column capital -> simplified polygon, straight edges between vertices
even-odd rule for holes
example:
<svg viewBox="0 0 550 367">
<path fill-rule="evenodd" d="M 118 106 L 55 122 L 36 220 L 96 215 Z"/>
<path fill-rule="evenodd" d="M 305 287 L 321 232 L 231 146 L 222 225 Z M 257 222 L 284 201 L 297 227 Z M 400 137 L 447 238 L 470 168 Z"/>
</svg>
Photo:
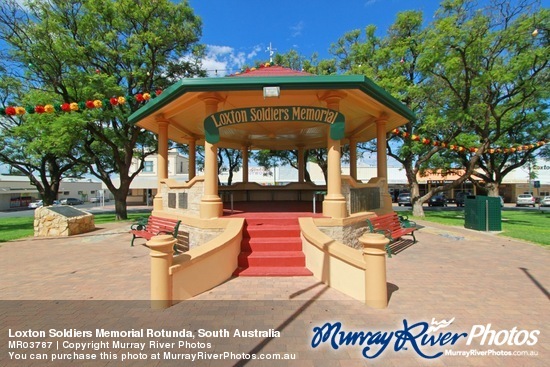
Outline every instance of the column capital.
<svg viewBox="0 0 550 367">
<path fill-rule="evenodd" d="M 165 117 L 163 113 L 155 115 L 155 122 L 160 125 L 161 124 L 169 124 L 170 122 L 170 120 Z"/>
<path fill-rule="evenodd" d="M 339 91 L 329 91 L 318 97 L 319 100 L 324 102 L 327 104 L 327 108 L 331 109 L 335 109 L 338 110 L 340 100 L 346 97 L 347 94 L 343 92 Z"/>
<path fill-rule="evenodd" d="M 215 104 L 216 105 L 221 102 L 225 101 L 226 98 L 225 98 L 220 95 L 216 93 L 205 93 L 197 97 L 201 100 L 207 105 L 211 105 Z"/>
<path fill-rule="evenodd" d="M 389 118 L 389 117 L 386 113 L 382 113 L 375 119 L 376 124 L 387 123 Z"/>
</svg>

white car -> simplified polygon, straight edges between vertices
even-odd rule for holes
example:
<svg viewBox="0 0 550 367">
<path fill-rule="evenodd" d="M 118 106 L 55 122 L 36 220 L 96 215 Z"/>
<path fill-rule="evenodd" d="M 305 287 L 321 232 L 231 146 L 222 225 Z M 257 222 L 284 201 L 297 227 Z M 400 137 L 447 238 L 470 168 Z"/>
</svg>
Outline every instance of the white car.
<svg viewBox="0 0 550 367">
<path fill-rule="evenodd" d="M 516 204 L 517 207 L 522 206 L 531 206 L 535 207 L 536 203 L 536 201 L 534 197 L 530 194 L 521 194 L 517 197 Z"/>
<path fill-rule="evenodd" d="M 28 208 L 35 209 L 43 206 L 43 200 L 37 200 L 30 203 L 29 202 Z"/>
<path fill-rule="evenodd" d="M 550 196 L 545 196 L 545 198 L 544 196 L 540 202 L 540 206 L 543 207 L 550 206 Z"/>
</svg>

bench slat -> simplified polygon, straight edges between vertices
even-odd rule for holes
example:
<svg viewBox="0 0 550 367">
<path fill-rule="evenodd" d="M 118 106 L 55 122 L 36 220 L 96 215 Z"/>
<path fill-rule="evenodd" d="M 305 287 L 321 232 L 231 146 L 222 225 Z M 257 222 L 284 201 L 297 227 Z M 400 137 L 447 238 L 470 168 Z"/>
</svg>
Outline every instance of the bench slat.
<svg viewBox="0 0 550 367">
<path fill-rule="evenodd" d="M 405 235 L 412 235 L 414 242 L 416 242 L 414 231 L 418 228 L 411 227 L 403 228 L 396 212 L 393 213 L 369 218 L 368 217 L 367 222 L 372 232 L 384 232 L 390 241 L 393 242 L 399 239 Z M 388 245 L 387 248 L 388 256 L 391 257 L 391 250 Z"/>
<path fill-rule="evenodd" d="M 132 233 L 133 237 L 131 243 L 132 247 L 136 238 L 144 238 L 150 240 L 154 236 L 161 234 L 170 234 L 176 238 L 177 238 L 178 231 L 181 221 L 167 218 L 163 218 L 152 216 L 150 216 L 146 225 L 137 225 L 134 229 L 134 224 L 132 227 L 130 232 Z"/>
</svg>

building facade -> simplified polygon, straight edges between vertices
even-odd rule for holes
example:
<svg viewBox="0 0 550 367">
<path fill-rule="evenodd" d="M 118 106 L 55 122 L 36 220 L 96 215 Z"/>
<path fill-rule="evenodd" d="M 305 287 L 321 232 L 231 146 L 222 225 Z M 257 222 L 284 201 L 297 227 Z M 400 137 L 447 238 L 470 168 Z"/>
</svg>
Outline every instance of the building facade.
<svg viewBox="0 0 550 367">
<path fill-rule="evenodd" d="M 27 177 L 23 176 L 0 175 L 0 210 L 14 210 L 27 208 L 29 204 L 33 201 L 41 199 L 37 189 L 32 185 Z M 88 201 L 93 197 L 98 197 L 99 193 L 102 188 L 102 183 L 91 179 L 64 179 L 59 187 L 58 198 L 59 200 L 67 198 L 77 198 L 84 201 Z"/>
</svg>

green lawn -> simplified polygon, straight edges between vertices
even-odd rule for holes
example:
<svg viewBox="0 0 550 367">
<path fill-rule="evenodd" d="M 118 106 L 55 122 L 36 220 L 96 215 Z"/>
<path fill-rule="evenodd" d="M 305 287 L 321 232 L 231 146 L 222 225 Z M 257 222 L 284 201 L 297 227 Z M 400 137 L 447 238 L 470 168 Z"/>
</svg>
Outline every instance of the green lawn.
<svg viewBox="0 0 550 367">
<path fill-rule="evenodd" d="M 526 211 L 515 210 L 513 211 L 502 211 L 502 229 L 503 231 L 500 235 L 519 239 L 547 246 L 550 246 L 550 212 L 540 212 L 537 210 Z M 12 218 L 3 218 L 0 222 L 0 243 L 33 235 L 33 217 L 14 217 Z M 421 219 L 451 226 L 464 227 L 464 211 L 425 211 L 426 217 Z M 95 223 L 100 224 L 115 221 L 115 214 L 97 214 L 95 217 Z M 150 214 L 146 213 L 128 213 L 128 222 L 133 222 L 140 218 L 145 218 Z M 399 212 L 411 216 L 412 212 Z"/>
<path fill-rule="evenodd" d="M 32 236 L 34 232 L 33 227 L 34 217 L 30 216 L 31 217 L 21 217 L 3 218 L 0 222 L 0 242 L 4 242 L 21 238 Z M 115 221 L 115 214 L 95 214 L 94 218 L 95 225 Z M 148 217 L 149 213 L 128 213 L 128 222 L 130 223 L 135 221 L 139 218 Z"/>
<path fill-rule="evenodd" d="M 526 211 L 528 210 L 504 210 L 502 213 L 502 231 L 499 235 L 523 240 L 547 246 L 550 246 L 550 211 L 543 212 L 536 210 Z M 416 218 L 421 219 L 451 226 L 464 227 L 464 211 L 425 211 L 426 218 Z M 411 211 L 405 214 L 412 215 Z"/>
</svg>

